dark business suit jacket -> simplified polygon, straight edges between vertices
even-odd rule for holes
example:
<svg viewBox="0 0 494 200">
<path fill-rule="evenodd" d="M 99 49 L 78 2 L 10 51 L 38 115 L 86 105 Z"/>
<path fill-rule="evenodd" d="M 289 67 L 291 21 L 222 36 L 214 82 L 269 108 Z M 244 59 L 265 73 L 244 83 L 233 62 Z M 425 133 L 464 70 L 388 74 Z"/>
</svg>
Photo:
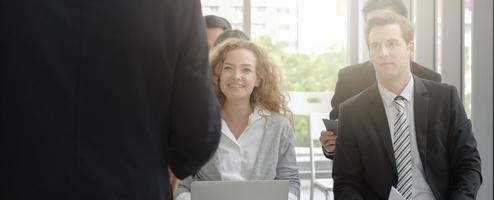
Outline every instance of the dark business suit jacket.
<svg viewBox="0 0 494 200">
<path fill-rule="evenodd" d="M 334 94 L 331 101 L 332 109 L 330 113 L 330 119 L 338 119 L 338 112 L 340 104 L 351 97 L 359 93 L 370 86 L 376 82 L 376 76 L 373 64 L 369 61 L 366 62 L 349 66 L 342 69 L 339 72 Z M 412 74 L 424 79 L 436 81 L 441 83 L 441 76 L 440 74 L 418 64 L 412 61 L 411 61 L 410 65 Z"/>
<path fill-rule="evenodd" d="M 331 101 L 332 109 L 330 112 L 330 119 L 338 119 L 338 113 L 340 104 L 351 97 L 359 93 L 370 86 L 376 82 L 376 77 L 375 70 L 372 63 L 369 61 L 359 64 L 348 66 L 340 70 L 338 74 L 338 78 L 335 89 L 334 94 Z M 412 74 L 413 74 L 421 78 L 438 82 L 441 82 L 441 76 L 440 74 L 418 64 L 412 61 L 411 61 L 410 65 Z M 326 151 L 323 151 L 325 156 L 330 159 L 334 158 L 334 154 L 327 154 Z"/>
<path fill-rule="evenodd" d="M 0 97 L 1 101 L 0 114 L 1 199 L 85 199 L 133 199 L 137 200 L 168 199 L 169 195 L 168 164 L 178 178 L 183 178 L 196 172 L 214 153 L 220 137 L 220 119 L 216 99 L 212 91 L 205 29 L 199 0 L 172 0 L 152 1 L 148 0 L 72 1 L 56 1 L 29 0 L 25 1 L 3 1 L 0 7 L 1 19 Z"/>
<path fill-rule="evenodd" d="M 414 114 L 417 144 L 426 179 L 436 199 L 440 200 L 453 199 L 474 199 L 481 183 L 481 166 L 479 154 L 476 147 L 476 142 L 471 131 L 471 122 L 467 117 L 458 96 L 456 89 L 452 86 L 418 78 L 414 75 Z M 388 124 L 382 100 L 376 83 L 361 93 L 344 102 L 340 107 L 339 130 L 333 167 L 334 191 L 336 199 L 387 199 L 391 186 L 397 186 L 397 175 L 392 143 Z"/>
</svg>

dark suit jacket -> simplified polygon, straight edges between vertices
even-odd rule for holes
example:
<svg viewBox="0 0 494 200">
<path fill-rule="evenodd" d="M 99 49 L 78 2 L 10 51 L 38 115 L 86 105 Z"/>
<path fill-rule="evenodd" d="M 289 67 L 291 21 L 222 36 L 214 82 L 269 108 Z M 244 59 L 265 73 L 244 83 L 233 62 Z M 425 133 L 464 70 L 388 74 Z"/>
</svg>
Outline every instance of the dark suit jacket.
<svg viewBox="0 0 494 200">
<path fill-rule="evenodd" d="M 476 142 L 471 131 L 471 122 L 467 117 L 458 96 L 456 89 L 452 86 L 421 79 L 414 76 L 414 107 L 416 138 L 420 156 L 423 166 L 426 180 L 437 200 L 455 199 L 474 199 L 481 183 L 481 166 L 479 154 L 476 147 Z M 333 169 L 335 199 L 387 199 L 391 186 L 397 186 L 397 174 L 390 132 L 382 100 L 376 83 L 361 93 L 344 102 L 340 107 L 339 130 Z"/>
<path fill-rule="evenodd" d="M 108 1 L 50 1 L 29 0 L 25 1 L 3 1 L 0 7 L 1 49 L 0 82 L 1 115 L 0 124 L 1 190 L 0 199 L 147 199 L 169 199 L 168 164 L 178 178 L 183 178 L 197 171 L 214 153 L 220 138 L 220 119 L 216 98 L 211 89 L 211 72 L 208 62 L 207 43 L 200 2 L 195 0 L 132 1 L 128 0 Z"/>
<path fill-rule="evenodd" d="M 359 64 L 348 66 L 340 70 L 338 74 L 338 78 L 335 89 L 334 94 L 331 101 L 332 109 L 330 113 L 330 119 L 338 119 L 338 113 L 340 104 L 351 97 L 359 93 L 370 86 L 376 82 L 376 78 L 375 71 L 373 65 L 370 61 Z M 412 61 L 411 61 L 410 65 L 412 73 L 417 76 L 421 78 L 434 81 L 441 82 L 441 76 L 440 74 L 418 64 Z M 324 151 L 326 157 L 330 159 L 334 159 L 334 155 L 328 154 Z"/>
<path fill-rule="evenodd" d="M 376 82 L 376 78 L 375 71 L 373 65 L 370 61 L 366 62 L 349 66 L 342 69 L 339 72 L 334 94 L 331 101 L 332 109 L 330 113 L 330 119 L 338 119 L 338 112 L 340 104 L 351 97 L 359 93 L 370 86 Z M 412 73 L 417 76 L 424 79 L 436 81 L 441 83 L 441 76 L 440 74 L 418 64 L 412 61 L 411 61 L 410 65 Z"/>
</svg>

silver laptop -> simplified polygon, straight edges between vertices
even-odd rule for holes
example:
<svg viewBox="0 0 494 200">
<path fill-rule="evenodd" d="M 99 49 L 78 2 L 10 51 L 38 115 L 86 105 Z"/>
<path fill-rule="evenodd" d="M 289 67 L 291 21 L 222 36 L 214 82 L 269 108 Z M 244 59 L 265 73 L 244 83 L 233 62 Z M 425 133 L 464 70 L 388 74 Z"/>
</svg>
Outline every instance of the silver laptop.
<svg viewBox="0 0 494 200">
<path fill-rule="evenodd" d="M 288 200 L 288 180 L 256 180 L 254 181 L 194 181 L 191 185 L 191 200 Z"/>
</svg>

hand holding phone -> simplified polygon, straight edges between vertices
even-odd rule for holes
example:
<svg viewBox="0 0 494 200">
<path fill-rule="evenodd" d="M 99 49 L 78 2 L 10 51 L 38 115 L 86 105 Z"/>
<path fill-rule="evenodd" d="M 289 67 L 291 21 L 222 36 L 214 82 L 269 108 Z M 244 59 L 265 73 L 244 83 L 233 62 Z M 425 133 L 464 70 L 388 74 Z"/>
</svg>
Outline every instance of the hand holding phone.
<svg viewBox="0 0 494 200">
<path fill-rule="evenodd" d="M 321 132 L 321 135 L 319 139 L 327 155 L 331 155 L 334 153 L 335 149 L 336 140 L 338 127 L 338 121 L 336 120 L 322 119 L 324 123 L 327 130 Z"/>
<path fill-rule="evenodd" d="M 338 120 L 322 119 L 326 128 L 328 131 L 332 131 L 335 135 L 337 135 L 338 125 Z"/>
</svg>

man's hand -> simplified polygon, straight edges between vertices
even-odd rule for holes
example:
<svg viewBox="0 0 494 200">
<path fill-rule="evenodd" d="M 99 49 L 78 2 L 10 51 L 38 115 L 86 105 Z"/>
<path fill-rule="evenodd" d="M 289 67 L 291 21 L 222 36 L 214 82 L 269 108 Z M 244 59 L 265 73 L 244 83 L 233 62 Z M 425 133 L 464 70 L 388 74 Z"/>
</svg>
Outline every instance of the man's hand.
<svg viewBox="0 0 494 200">
<path fill-rule="evenodd" d="M 321 144 L 326 151 L 330 153 L 333 153 L 335 150 L 335 144 L 337 136 L 335 135 L 333 131 L 322 131 L 319 139 Z"/>
</svg>

